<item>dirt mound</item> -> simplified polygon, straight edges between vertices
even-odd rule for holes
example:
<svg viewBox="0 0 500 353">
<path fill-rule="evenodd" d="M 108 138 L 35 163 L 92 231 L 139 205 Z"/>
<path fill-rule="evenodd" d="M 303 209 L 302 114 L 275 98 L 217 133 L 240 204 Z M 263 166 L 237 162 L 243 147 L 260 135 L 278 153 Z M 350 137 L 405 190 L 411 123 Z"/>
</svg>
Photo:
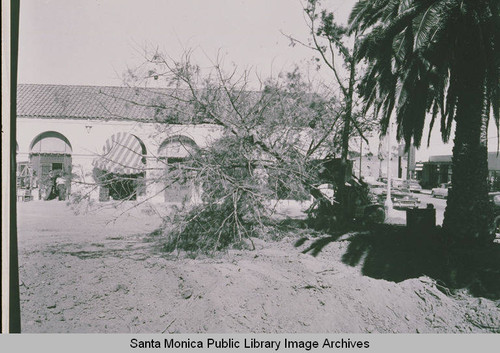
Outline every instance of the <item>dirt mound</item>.
<svg viewBox="0 0 500 353">
<path fill-rule="evenodd" d="M 200 256 L 194 259 L 184 256 L 175 257 L 161 252 L 161 237 L 158 233 L 144 234 L 145 230 L 152 232 L 160 223 L 151 216 L 138 211 L 113 224 L 106 224 L 107 214 L 75 216 L 56 203 L 48 203 L 43 210 L 33 204 L 20 206 L 19 215 L 20 269 L 22 322 L 22 332 L 202 333 L 207 332 L 319 333 L 414 332 L 497 332 L 500 325 L 500 301 L 471 296 L 466 290 L 451 293 L 427 276 L 418 276 L 397 282 L 365 276 L 362 271 L 363 255 L 357 265 L 351 266 L 342 260 L 351 242 L 348 236 L 323 244 L 321 251 L 314 256 L 306 251 L 314 240 L 306 240 L 298 247 L 293 237 L 277 242 L 265 242 L 255 239 L 256 250 L 233 250 L 210 257 Z M 49 218 L 53 213 L 65 216 L 63 221 L 55 222 Z"/>
</svg>

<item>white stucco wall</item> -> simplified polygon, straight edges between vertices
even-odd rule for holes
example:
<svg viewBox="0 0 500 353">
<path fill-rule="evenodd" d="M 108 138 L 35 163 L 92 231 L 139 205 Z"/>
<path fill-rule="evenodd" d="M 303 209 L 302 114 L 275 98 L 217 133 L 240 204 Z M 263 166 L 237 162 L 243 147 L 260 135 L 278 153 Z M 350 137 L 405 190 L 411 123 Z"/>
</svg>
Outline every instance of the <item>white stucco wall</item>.
<svg viewBox="0 0 500 353">
<path fill-rule="evenodd" d="M 30 147 L 37 136 L 45 132 L 52 131 L 58 132 L 67 138 L 72 148 L 72 156 L 73 172 L 83 176 L 89 176 L 92 170 L 92 162 L 102 151 L 107 139 L 119 132 L 124 132 L 132 134 L 139 138 L 146 147 L 147 161 L 147 173 L 149 178 L 154 178 L 161 173 L 162 165 L 157 159 L 159 148 L 162 142 L 171 137 L 178 136 L 184 136 L 193 140 L 199 148 L 205 148 L 223 136 L 224 130 L 221 126 L 208 124 L 192 125 L 173 125 L 124 121 L 83 120 L 69 119 L 24 118 L 19 117 L 17 121 L 17 143 L 19 148 L 17 156 L 18 162 L 29 160 Z M 147 190 L 148 195 L 152 195 L 162 187 L 158 185 L 150 185 Z"/>
</svg>

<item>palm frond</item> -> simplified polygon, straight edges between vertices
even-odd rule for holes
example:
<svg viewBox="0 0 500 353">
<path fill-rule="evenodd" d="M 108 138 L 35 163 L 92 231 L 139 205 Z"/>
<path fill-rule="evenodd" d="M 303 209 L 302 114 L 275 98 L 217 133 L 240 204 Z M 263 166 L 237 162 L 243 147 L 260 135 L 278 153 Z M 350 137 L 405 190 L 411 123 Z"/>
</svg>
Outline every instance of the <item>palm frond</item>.
<svg viewBox="0 0 500 353">
<path fill-rule="evenodd" d="M 429 43 L 436 32 L 443 29 L 441 18 L 440 3 L 436 2 L 427 8 L 423 14 L 416 22 L 415 36 L 414 45 L 414 51 L 425 46 Z"/>
<path fill-rule="evenodd" d="M 440 112 L 441 137 L 445 143 L 449 141 L 452 125 L 456 118 L 459 96 L 464 90 L 463 72 L 465 67 L 460 51 L 468 49 L 468 45 L 464 45 L 463 37 L 471 38 L 472 31 L 477 34 L 477 40 L 481 48 L 477 54 L 485 64 L 484 73 L 486 79 L 485 88 L 487 111 L 491 111 L 497 127 L 497 134 L 500 138 L 500 1 L 496 0 L 359 0 L 354 7 L 349 20 L 351 30 L 364 31 L 356 56 L 357 61 L 365 60 L 368 64 L 367 73 L 359 87 L 359 92 L 366 105 L 365 110 L 373 106 L 376 115 L 380 113 L 382 132 L 386 132 L 391 112 L 396 109 L 398 128 L 398 138 L 420 144 L 427 111 L 431 114 L 429 138 Z"/>
<path fill-rule="evenodd" d="M 350 33 L 354 33 L 356 30 L 360 31 L 364 31 L 368 28 L 374 26 L 378 22 L 382 21 L 382 12 L 388 2 L 393 0 L 360 0 L 353 6 L 348 20 Z"/>
</svg>

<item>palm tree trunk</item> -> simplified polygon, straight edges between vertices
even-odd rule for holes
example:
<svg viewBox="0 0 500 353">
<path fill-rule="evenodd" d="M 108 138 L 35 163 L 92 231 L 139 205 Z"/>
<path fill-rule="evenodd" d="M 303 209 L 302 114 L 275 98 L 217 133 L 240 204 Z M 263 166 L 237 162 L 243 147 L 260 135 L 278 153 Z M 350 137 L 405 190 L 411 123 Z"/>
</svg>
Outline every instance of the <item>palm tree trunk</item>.
<svg viewBox="0 0 500 353">
<path fill-rule="evenodd" d="M 485 243 L 492 240 L 490 226 L 493 219 L 493 215 L 488 196 L 489 187 L 488 182 L 488 166 L 486 133 L 488 121 L 488 111 L 484 111 L 485 96 L 484 75 L 480 70 L 471 69 L 476 63 L 470 62 L 460 86 L 461 92 L 459 96 L 456 119 L 456 129 L 453 152 L 452 169 L 452 188 L 449 192 L 443 227 L 457 242 L 464 244 Z"/>
</svg>

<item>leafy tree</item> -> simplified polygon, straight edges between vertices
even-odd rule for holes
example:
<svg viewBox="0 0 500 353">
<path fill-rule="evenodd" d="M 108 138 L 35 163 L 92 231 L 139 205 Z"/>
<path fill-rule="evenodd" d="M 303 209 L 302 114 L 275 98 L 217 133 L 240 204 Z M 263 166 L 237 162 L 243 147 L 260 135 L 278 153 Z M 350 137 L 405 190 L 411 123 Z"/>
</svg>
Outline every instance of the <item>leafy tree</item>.
<svg viewBox="0 0 500 353">
<path fill-rule="evenodd" d="M 340 174 L 341 178 L 336 184 L 336 199 L 345 212 L 336 216 L 344 223 L 351 221 L 348 211 L 348 194 L 346 183 L 350 177 L 348 173 L 349 142 L 351 137 L 360 136 L 368 143 L 365 134 L 374 128 L 374 119 L 367 119 L 363 111 L 357 108 L 357 99 L 356 86 L 359 79 L 358 72 L 357 53 L 359 49 L 357 32 L 349 33 L 348 28 L 335 22 L 334 13 L 322 8 L 320 0 L 307 0 L 304 4 L 304 11 L 306 22 L 310 32 L 309 42 L 302 41 L 290 35 L 286 35 L 291 41 L 292 45 L 300 44 L 311 49 L 319 55 L 315 59 L 319 67 L 322 62 L 332 73 L 339 92 L 340 102 L 342 109 L 340 113 L 342 124 L 341 136 L 339 141 L 341 162 L 340 167 Z M 338 59 L 343 69 L 339 69 L 337 61 Z"/>
<path fill-rule="evenodd" d="M 156 77 L 163 85 L 162 89 L 149 89 L 157 94 L 151 103 L 156 109 L 156 115 L 159 125 L 172 123 L 172 115 L 175 123 L 210 123 L 225 127 L 225 136 L 206 148 L 192 153 L 182 168 L 191 178 L 179 179 L 175 169 L 146 182 L 163 182 L 172 179 L 197 185 L 201 191 L 201 200 L 196 204 L 187 204 L 175 212 L 166 224 L 167 250 L 180 248 L 192 251 L 221 249 L 240 242 L 245 238 L 270 235 L 276 233 L 276 207 L 281 199 L 309 200 L 312 194 L 317 200 L 324 197 L 319 188 L 318 170 L 323 166 L 310 162 L 340 152 L 341 130 L 341 108 L 335 97 L 330 96 L 312 83 L 305 80 L 298 69 L 264 80 L 258 78 L 252 82 L 249 71 L 235 69 L 229 72 L 223 71 L 223 60 L 218 59 L 211 68 L 201 69 L 191 63 L 189 51 L 177 61 L 157 53 L 148 59 L 150 67 L 143 78 Z M 134 75 L 134 85 L 139 86 L 138 75 Z"/>
<path fill-rule="evenodd" d="M 454 121 L 456 126 L 453 153 L 453 163 L 452 188 L 449 193 L 444 223 L 444 228 L 458 240 L 469 242 L 491 241 L 490 226 L 493 215 L 488 201 L 487 130 L 489 120 L 492 115 L 499 127 L 500 84 L 500 1 L 493 0 L 360 0 L 355 5 L 350 16 L 351 32 L 366 33 L 361 39 L 357 55 L 358 60 L 365 59 L 368 64 L 367 74 L 360 86 L 360 92 L 368 107 L 373 107 L 375 113 L 381 117 L 382 127 L 386 131 L 392 113 L 395 112 L 398 127 L 397 136 L 409 145 L 412 141 L 418 147 L 421 143 L 426 114 L 431 113 L 430 126 L 431 130 L 440 114 L 442 140 L 448 142 Z"/>
<path fill-rule="evenodd" d="M 219 57 L 212 67 L 202 69 L 191 62 L 191 52 L 187 51 L 179 61 L 157 52 L 147 58 L 146 71 L 134 70 L 126 83 L 140 88 L 142 100 L 136 104 L 153 107 L 158 130 L 168 129 L 170 124 L 186 124 L 209 123 L 221 126 L 225 129 L 224 137 L 207 148 L 191 151 L 178 168 L 154 168 L 146 173 L 145 184 L 164 184 L 164 189 L 148 197 L 154 197 L 174 183 L 196 185 L 191 202 L 178 209 L 165 224 L 169 250 L 183 248 L 191 251 L 220 249 L 248 238 L 266 234 L 266 229 L 276 224 L 275 208 L 282 199 L 308 200 L 313 196 L 316 200 L 314 205 L 333 204 L 319 186 L 328 182 L 321 175 L 327 167 L 323 161 L 340 154 L 345 130 L 345 106 L 323 86 L 305 80 L 298 69 L 267 79 L 250 80 L 251 72 L 234 67 L 229 73 L 223 69 L 223 61 Z M 101 184 L 121 186 L 115 175 L 110 174 L 100 178 Z M 358 128 L 363 129 L 369 125 L 357 120 Z M 156 88 L 148 88 L 154 78 Z M 158 166 L 166 161 L 157 157 Z M 335 207 L 339 214 L 343 207 Z M 146 197 L 138 203 L 148 202 Z M 335 165 L 335 174 L 340 169 Z M 151 99 L 148 103 L 148 91 Z"/>
</svg>

